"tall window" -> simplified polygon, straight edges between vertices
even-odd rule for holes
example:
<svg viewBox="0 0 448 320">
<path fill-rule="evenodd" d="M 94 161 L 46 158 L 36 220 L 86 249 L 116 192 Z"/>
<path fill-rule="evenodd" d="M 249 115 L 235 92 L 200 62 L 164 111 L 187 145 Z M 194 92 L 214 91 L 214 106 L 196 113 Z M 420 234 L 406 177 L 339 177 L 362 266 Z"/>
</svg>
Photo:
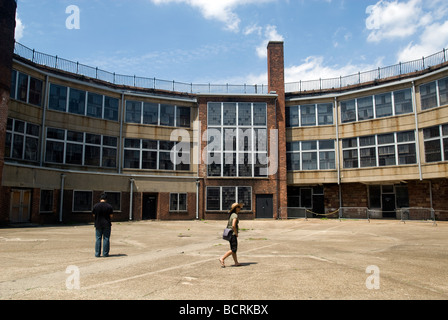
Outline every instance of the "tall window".
<svg viewBox="0 0 448 320">
<path fill-rule="evenodd" d="M 15 119 L 9 118 L 7 120 L 5 147 L 5 157 L 19 160 L 38 161 L 39 147 L 39 140 L 40 126 L 38 125 Z"/>
<path fill-rule="evenodd" d="M 436 126 L 424 129 L 423 131 L 424 137 L 425 153 L 425 158 L 427 163 L 431 162 L 448 161 L 448 124 Z"/>
<path fill-rule="evenodd" d="M 207 152 L 207 160 L 208 176 L 217 177 L 263 177 L 267 176 L 267 166 L 268 156 L 267 143 L 268 139 L 267 124 L 267 107 L 266 103 L 244 103 L 208 103 L 208 124 L 207 135 L 208 139 Z"/>
<path fill-rule="evenodd" d="M 423 111 L 424 110 L 437 107 L 448 104 L 448 77 L 442 79 L 425 84 L 421 85 L 420 88 L 421 107 Z"/>
</svg>

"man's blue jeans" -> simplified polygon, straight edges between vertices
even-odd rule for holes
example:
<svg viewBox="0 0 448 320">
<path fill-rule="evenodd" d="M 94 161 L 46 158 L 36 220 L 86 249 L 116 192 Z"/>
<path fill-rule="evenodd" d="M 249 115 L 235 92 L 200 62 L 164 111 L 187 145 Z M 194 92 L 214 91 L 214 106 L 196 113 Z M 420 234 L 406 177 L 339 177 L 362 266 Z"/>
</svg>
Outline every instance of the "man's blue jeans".
<svg viewBox="0 0 448 320">
<path fill-rule="evenodd" d="M 103 256 L 106 257 L 109 255 L 110 243 L 111 228 L 96 228 L 96 235 L 95 252 L 95 256 L 98 257 L 101 255 L 101 245 L 103 241 Z"/>
</svg>

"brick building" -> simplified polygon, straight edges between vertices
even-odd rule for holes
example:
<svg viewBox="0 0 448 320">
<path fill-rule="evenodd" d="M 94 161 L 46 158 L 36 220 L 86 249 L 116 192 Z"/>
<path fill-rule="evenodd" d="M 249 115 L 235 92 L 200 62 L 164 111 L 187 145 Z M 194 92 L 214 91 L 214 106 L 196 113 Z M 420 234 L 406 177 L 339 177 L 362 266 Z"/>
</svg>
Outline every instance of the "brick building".
<svg viewBox="0 0 448 320">
<path fill-rule="evenodd" d="M 267 48 L 268 87 L 239 86 L 217 90 L 172 82 L 162 83 L 155 79 L 121 76 L 39 53 L 13 42 L 15 1 L 4 1 L 0 12 L 2 24 L 0 42 L 0 92 L 2 96 L 0 126 L 1 224 L 29 222 L 33 223 L 92 222 L 91 209 L 102 192 L 107 192 L 115 211 L 114 220 L 136 220 L 225 219 L 230 204 L 237 201 L 246 203 L 241 215 L 244 219 L 269 218 L 318 217 L 420 219 L 446 219 L 448 210 L 447 192 L 448 144 L 448 65 L 445 58 L 430 66 L 364 81 L 357 75 L 358 80 L 326 84 L 321 81 L 310 89 L 307 82 L 285 84 L 283 42 L 270 42 Z"/>
</svg>

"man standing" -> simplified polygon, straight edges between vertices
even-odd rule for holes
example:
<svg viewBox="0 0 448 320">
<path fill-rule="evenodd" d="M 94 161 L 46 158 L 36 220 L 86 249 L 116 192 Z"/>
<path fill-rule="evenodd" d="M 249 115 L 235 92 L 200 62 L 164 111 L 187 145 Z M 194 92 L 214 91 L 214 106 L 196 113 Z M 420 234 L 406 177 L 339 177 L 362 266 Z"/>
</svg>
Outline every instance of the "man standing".
<svg viewBox="0 0 448 320">
<path fill-rule="evenodd" d="M 95 220 L 96 237 L 95 250 L 95 256 L 100 258 L 101 252 L 101 244 L 103 240 L 103 256 L 108 258 L 109 254 L 110 245 L 111 225 L 111 215 L 113 215 L 113 209 L 111 205 L 107 203 L 107 196 L 104 192 L 100 197 L 100 202 L 95 205 L 92 212 L 94 216 Z"/>
</svg>

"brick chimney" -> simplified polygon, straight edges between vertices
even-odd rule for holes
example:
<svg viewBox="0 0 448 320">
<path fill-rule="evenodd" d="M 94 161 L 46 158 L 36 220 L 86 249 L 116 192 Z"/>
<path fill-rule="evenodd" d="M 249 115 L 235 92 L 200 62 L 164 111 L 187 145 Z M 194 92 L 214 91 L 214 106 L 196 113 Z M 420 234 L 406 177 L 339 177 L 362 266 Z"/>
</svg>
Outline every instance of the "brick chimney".
<svg viewBox="0 0 448 320">
<path fill-rule="evenodd" d="M 283 42 L 277 41 L 270 41 L 267 47 L 268 55 L 268 88 L 269 92 L 275 92 L 278 96 L 276 103 L 276 115 L 278 134 L 278 159 L 277 182 L 277 186 L 278 202 L 277 206 L 278 210 L 279 218 L 287 218 L 287 214 L 286 210 L 287 204 L 287 179 L 286 156 L 286 134 L 285 111 L 285 92 L 284 69 L 284 51 Z"/>
<path fill-rule="evenodd" d="M 6 207 L 8 203 L 8 199 L 6 199 L 4 190 L 1 184 L 4 164 L 4 154 L 5 146 L 6 130 L 10 93 L 12 66 L 14 47 L 15 19 L 17 4 L 15 0 L 2 0 L 0 3 L 0 224 L 6 223 L 10 217 L 6 215 L 9 211 Z"/>
</svg>

